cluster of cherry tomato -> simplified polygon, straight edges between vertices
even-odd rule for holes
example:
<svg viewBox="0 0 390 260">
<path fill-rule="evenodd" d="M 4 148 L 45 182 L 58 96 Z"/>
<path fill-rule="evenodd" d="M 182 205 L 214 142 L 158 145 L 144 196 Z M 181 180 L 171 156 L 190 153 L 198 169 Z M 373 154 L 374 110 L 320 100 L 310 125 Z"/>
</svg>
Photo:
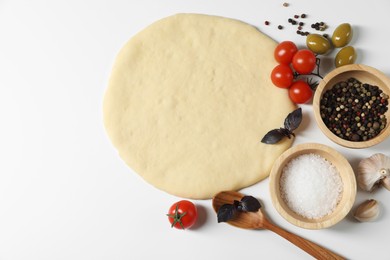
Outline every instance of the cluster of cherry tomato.
<svg viewBox="0 0 390 260">
<path fill-rule="evenodd" d="M 303 80 L 295 80 L 294 75 L 306 75 L 312 73 L 316 66 L 316 57 L 312 51 L 308 49 L 302 49 L 298 50 L 297 46 L 291 41 L 283 41 L 275 47 L 274 55 L 275 59 L 279 64 L 272 70 L 271 79 L 274 85 L 281 88 L 288 88 L 290 99 L 294 102 L 300 104 L 305 103 L 311 99 L 312 95 L 312 91 L 308 83 Z"/>
</svg>

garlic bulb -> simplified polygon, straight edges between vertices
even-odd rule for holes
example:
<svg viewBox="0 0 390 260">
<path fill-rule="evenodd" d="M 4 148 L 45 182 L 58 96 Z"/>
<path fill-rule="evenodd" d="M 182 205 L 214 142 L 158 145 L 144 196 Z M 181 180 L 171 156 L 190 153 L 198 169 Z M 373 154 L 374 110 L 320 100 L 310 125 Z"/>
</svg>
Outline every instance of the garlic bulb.
<svg viewBox="0 0 390 260">
<path fill-rule="evenodd" d="M 363 222 L 374 221 L 379 215 L 380 211 L 379 204 L 376 200 L 372 199 L 369 199 L 359 205 L 354 214 L 354 216 L 358 221 Z"/>
<path fill-rule="evenodd" d="M 358 166 L 357 173 L 357 181 L 359 185 L 363 190 L 367 191 L 371 191 L 382 182 L 386 188 L 390 190 L 390 182 L 389 178 L 390 174 L 390 157 L 380 153 L 377 153 L 368 158 L 361 160 Z"/>
</svg>

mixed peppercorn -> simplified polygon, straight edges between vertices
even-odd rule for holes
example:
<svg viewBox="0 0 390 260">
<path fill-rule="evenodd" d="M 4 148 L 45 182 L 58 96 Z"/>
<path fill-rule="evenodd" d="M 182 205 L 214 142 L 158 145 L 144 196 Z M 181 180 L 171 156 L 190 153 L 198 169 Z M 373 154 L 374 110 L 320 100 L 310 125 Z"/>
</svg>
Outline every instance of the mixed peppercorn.
<svg viewBox="0 0 390 260">
<path fill-rule="evenodd" d="M 388 102 L 389 96 L 382 91 L 378 86 L 374 86 L 366 83 L 362 83 L 354 78 L 349 78 L 348 80 L 337 83 L 330 89 L 325 92 L 322 97 L 320 103 L 320 114 L 327 128 L 340 138 L 351 141 L 365 141 L 375 137 L 385 128 L 387 121 L 385 114 L 388 109 Z"/>
</svg>

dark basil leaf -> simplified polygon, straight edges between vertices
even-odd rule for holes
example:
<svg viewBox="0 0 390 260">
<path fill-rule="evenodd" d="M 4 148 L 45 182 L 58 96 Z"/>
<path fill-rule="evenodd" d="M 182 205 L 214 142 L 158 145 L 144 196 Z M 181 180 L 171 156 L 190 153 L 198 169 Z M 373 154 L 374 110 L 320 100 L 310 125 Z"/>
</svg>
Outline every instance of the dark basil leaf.
<svg viewBox="0 0 390 260">
<path fill-rule="evenodd" d="M 280 127 L 279 132 L 290 139 L 292 137 L 290 136 L 295 136 L 295 134 L 289 130 L 285 128 L 281 128 Z"/>
<path fill-rule="evenodd" d="M 300 124 L 302 120 L 302 110 L 303 109 L 299 108 L 293 111 L 294 112 L 289 113 L 284 122 L 284 127 L 291 132 L 295 130 Z"/>
<path fill-rule="evenodd" d="M 222 222 L 226 222 L 233 218 L 236 211 L 236 207 L 234 205 L 230 204 L 224 204 L 219 208 L 217 213 L 218 223 Z"/>
<path fill-rule="evenodd" d="M 270 131 L 262 138 L 261 142 L 263 143 L 270 144 L 274 144 L 280 141 L 285 135 L 284 135 L 282 130 L 280 129 L 275 129 Z"/>
<path fill-rule="evenodd" d="M 240 204 L 238 207 L 238 210 L 248 212 L 256 212 L 261 208 L 261 204 L 260 203 L 257 199 L 252 196 L 245 196 L 241 199 Z"/>
</svg>

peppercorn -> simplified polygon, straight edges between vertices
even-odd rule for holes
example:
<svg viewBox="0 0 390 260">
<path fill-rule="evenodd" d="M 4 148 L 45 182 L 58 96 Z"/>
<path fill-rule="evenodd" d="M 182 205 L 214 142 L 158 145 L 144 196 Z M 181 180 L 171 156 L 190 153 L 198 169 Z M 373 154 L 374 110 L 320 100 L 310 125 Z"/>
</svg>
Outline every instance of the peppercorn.
<svg viewBox="0 0 390 260">
<path fill-rule="evenodd" d="M 301 18 L 306 18 L 306 14 L 301 14 Z"/>
<path fill-rule="evenodd" d="M 363 84 L 354 78 L 349 78 L 348 80 L 337 83 L 330 89 L 325 92 L 320 102 L 320 114 L 326 126 L 336 135 L 346 140 L 353 141 L 363 141 L 371 139 L 378 135 L 386 126 L 387 122 L 385 114 L 388 109 L 389 97 L 377 86 L 373 86 L 366 83 Z"/>
<path fill-rule="evenodd" d="M 280 30 L 284 28 L 283 27 L 282 25 L 278 25 L 278 29 Z"/>
<path fill-rule="evenodd" d="M 263 22 L 266 24 L 264 25 L 269 25 L 271 23 L 268 21 Z"/>
</svg>

